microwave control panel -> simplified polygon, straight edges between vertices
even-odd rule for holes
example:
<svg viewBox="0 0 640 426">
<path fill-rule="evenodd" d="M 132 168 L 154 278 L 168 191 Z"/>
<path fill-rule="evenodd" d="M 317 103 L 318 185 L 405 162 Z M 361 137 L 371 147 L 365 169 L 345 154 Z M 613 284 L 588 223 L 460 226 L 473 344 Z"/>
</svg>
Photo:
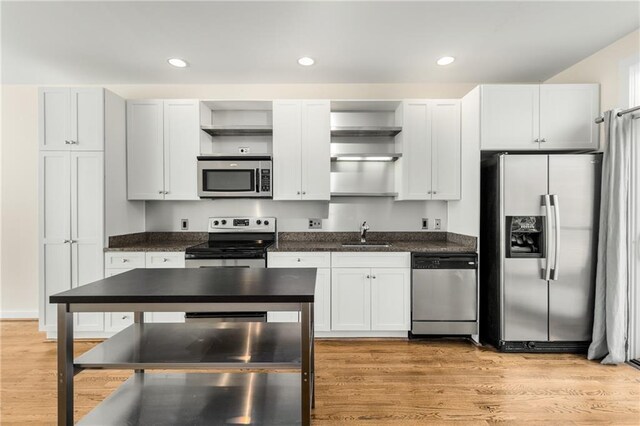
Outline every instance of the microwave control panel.
<svg viewBox="0 0 640 426">
<path fill-rule="evenodd" d="M 271 170 L 269 169 L 261 169 L 260 172 L 260 191 L 263 192 L 270 192 L 271 190 Z"/>
</svg>

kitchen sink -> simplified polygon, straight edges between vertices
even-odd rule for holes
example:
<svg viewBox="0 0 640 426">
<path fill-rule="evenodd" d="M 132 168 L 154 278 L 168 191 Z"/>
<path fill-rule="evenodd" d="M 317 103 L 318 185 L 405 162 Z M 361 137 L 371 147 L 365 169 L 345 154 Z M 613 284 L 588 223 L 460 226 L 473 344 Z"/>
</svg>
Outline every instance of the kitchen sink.
<svg viewBox="0 0 640 426">
<path fill-rule="evenodd" d="M 362 242 L 356 241 L 358 242 L 352 242 L 342 243 L 342 247 L 369 247 L 373 248 L 378 247 L 389 247 L 392 245 L 388 242 Z"/>
</svg>

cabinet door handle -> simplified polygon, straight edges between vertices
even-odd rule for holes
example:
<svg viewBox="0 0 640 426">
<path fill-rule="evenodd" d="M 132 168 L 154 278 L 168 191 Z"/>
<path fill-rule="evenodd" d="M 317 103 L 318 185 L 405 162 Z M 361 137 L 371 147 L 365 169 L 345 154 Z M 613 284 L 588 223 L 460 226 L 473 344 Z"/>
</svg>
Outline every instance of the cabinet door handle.
<svg viewBox="0 0 640 426">
<path fill-rule="evenodd" d="M 299 258 L 298 257 L 297 262 L 301 262 L 301 259 Z"/>
<path fill-rule="evenodd" d="M 130 261 L 129 260 L 125 258 L 123 258 L 122 261 L 122 263 L 126 263 Z"/>
<path fill-rule="evenodd" d="M 158 191 L 158 193 L 162 195 L 164 192 L 165 191 Z"/>
<path fill-rule="evenodd" d="M 65 239 L 63 242 L 64 244 L 69 243 L 71 243 L 71 240 Z"/>
<path fill-rule="evenodd" d="M 374 275 L 371 277 L 374 279 L 376 279 L 376 276 Z"/>
<path fill-rule="evenodd" d="M 165 196 L 167 194 L 169 194 L 169 191 L 164 191 Z"/>
<path fill-rule="evenodd" d="M 69 140 L 65 140 L 65 144 L 69 145 L 69 144 L 73 143 Z"/>
<path fill-rule="evenodd" d="M 302 194 L 305 195 L 306 195 L 306 191 L 303 191 Z"/>
<path fill-rule="evenodd" d="M 370 275 L 366 275 L 366 278 L 369 279 L 372 277 Z"/>
<path fill-rule="evenodd" d="M 76 240 L 70 240 L 69 242 L 72 244 L 79 242 Z"/>
<path fill-rule="evenodd" d="M 299 191 L 297 191 L 297 195 L 300 195 L 302 193 Z"/>
<path fill-rule="evenodd" d="M 546 142 L 547 142 L 546 139 L 547 138 L 543 138 L 539 141 L 543 143 Z"/>
<path fill-rule="evenodd" d="M 539 137 L 538 139 L 537 137 L 534 141 L 534 143 L 539 143 L 540 141 Z"/>
<path fill-rule="evenodd" d="M 169 261 L 169 259 L 165 258 L 163 258 L 163 262 L 165 263 Z"/>
</svg>

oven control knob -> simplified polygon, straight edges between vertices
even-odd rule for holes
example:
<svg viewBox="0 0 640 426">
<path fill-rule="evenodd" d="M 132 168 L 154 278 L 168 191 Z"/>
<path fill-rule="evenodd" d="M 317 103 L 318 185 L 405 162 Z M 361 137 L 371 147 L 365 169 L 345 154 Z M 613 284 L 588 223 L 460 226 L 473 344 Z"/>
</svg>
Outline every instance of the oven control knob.
<svg viewBox="0 0 640 426">
<path fill-rule="evenodd" d="M 264 225 L 269 225 L 269 221 L 267 220 L 265 220 L 264 223 Z"/>
<path fill-rule="evenodd" d="M 223 219 L 221 222 L 222 225 L 226 225 L 227 221 Z"/>
<path fill-rule="evenodd" d="M 256 224 L 259 225 L 263 222 L 259 219 L 257 221 L 256 219 Z"/>
<path fill-rule="evenodd" d="M 219 225 L 219 221 L 217 220 L 216 219 L 213 223 L 215 227 L 216 226 Z"/>
</svg>

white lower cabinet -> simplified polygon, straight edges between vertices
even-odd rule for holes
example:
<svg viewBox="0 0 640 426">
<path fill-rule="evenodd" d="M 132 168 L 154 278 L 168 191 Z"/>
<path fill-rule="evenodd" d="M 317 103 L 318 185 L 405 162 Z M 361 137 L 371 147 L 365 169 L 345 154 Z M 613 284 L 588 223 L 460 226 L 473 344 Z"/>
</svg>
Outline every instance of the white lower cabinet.
<svg viewBox="0 0 640 426">
<path fill-rule="evenodd" d="M 133 312 L 108 312 L 104 314 L 104 330 L 107 332 L 117 332 L 127 327 L 133 323 Z M 105 278 L 111 277 L 132 270 L 133 268 L 127 269 L 105 269 Z M 105 261 L 105 264 L 108 264 L 109 256 L 112 253 L 107 253 Z"/>
<path fill-rule="evenodd" d="M 333 268 L 332 273 L 332 330 L 349 331 L 369 330 L 374 331 L 402 331 L 410 329 L 410 270 L 403 268 Z"/>
<path fill-rule="evenodd" d="M 105 255 L 105 277 L 109 277 L 133 270 L 137 268 L 185 268 L 185 262 L 184 252 L 107 252 Z M 104 332 L 117 332 L 122 330 L 132 324 L 134 320 L 132 312 L 109 312 L 104 314 Z M 182 312 L 150 312 L 145 314 L 145 322 L 164 323 L 176 323 L 185 321 L 185 314 Z"/>
<path fill-rule="evenodd" d="M 410 310 L 411 303 L 410 298 L 410 270 L 398 268 L 371 268 L 371 330 L 409 330 L 411 313 Z"/>
<path fill-rule="evenodd" d="M 353 331 L 371 329 L 371 299 L 370 268 L 334 268 L 332 271 L 332 298 L 331 302 L 332 314 L 332 330 Z"/>
<path fill-rule="evenodd" d="M 269 268 L 285 267 L 294 268 L 309 268 L 313 267 L 317 268 L 317 273 L 314 306 L 314 329 L 317 331 L 330 331 L 331 305 L 330 306 L 331 294 L 331 282 L 330 253 L 324 252 L 288 252 L 284 253 L 269 253 L 267 264 Z M 300 319 L 298 312 L 267 312 L 267 322 L 298 322 Z"/>
</svg>

